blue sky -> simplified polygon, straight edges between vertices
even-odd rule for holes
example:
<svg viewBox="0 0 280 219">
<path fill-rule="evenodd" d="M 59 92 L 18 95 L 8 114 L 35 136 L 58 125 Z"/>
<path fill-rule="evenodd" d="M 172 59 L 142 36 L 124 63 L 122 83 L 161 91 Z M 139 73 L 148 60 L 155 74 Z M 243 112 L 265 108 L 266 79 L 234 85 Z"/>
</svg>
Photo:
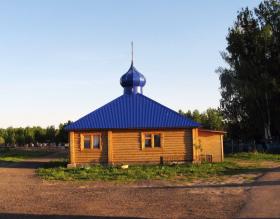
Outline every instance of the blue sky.
<svg viewBox="0 0 280 219">
<path fill-rule="evenodd" d="M 220 97 L 218 76 L 214 70 L 219 66 L 224 65 L 219 52 L 225 49 L 227 30 L 233 23 L 236 17 L 237 11 L 246 6 L 253 7 L 258 5 L 260 1 L 250 0 L 207 0 L 201 1 L 173 0 L 126 0 L 102 0 L 98 1 L 90 0 L 24 0 L 2 0 L 0 6 L 0 74 L 1 78 L 0 93 L 0 127 L 4 128 L 10 126 L 57 125 L 68 120 L 75 120 L 101 106 L 122 94 L 123 90 L 119 83 L 119 78 L 128 70 L 131 58 L 130 53 L 130 42 L 134 40 L 135 62 L 136 68 L 147 77 L 147 83 L 144 89 L 144 94 L 175 110 L 198 109 L 202 111 L 210 107 L 218 107 Z"/>
</svg>

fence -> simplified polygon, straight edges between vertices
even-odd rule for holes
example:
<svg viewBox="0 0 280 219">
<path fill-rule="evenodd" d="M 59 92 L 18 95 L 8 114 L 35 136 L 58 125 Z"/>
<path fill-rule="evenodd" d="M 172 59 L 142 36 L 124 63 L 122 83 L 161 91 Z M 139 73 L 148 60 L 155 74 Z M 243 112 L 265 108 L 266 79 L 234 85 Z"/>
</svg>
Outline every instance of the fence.
<svg viewBox="0 0 280 219">
<path fill-rule="evenodd" d="M 227 154 L 231 153 L 248 152 L 263 152 L 276 153 L 280 153 L 280 142 L 278 141 L 273 142 L 269 143 L 255 143 L 254 141 L 247 143 L 237 143 L 233 141 L 228 141 L 224 142 L 224 153 Z"/>
</svg>

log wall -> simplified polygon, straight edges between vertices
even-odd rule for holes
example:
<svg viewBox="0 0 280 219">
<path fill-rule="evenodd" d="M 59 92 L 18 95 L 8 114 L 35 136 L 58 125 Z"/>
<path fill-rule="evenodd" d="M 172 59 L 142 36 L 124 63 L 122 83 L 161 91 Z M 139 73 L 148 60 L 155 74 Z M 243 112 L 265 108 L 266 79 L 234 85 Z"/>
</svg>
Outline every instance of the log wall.
<svg viewBox="0 0 280 219">
<path fill-rule="evenodd" d="M 105 132 L 99 132 L 97 133 L 101 133 L 101 149 L 85 149 L 81 150 L 81 134 L 90 134 L 95 132 L 75 132 L 74 135 L 74 148 L 73 150 L 75 154 L 74 157 L 75 161 L 73 162 L 78 164 L 89 163 L 107 163 L 108 161 L 108 143 L 107 132 L 103 131 Z"/>
<path fill-rule="evenodd" d="M 121 131 L 113 131 L 112 135 L 113 155 L 113 163 L 159 163 L 161 155 L 163 157 L 163 161 L 192 161 L 192 136 L 191 129 L 187 130 L 180 129 L 182 130 L 157 130 L 153 132 L 157 133 L 161 133 L 163 135 L 162 148 L 142 148 L 141 131 L 137 130 Z"/>
<path fill-rule="evenodd" d="M 218 162 L 223 161 L 223 133 L 197 129 L 175 129 L 170 130 L 156 130 L 154 131 L 150 130 L 146 132 L 162 133 L 162 148 L 143 148 L 142 145 L 143 140 L 142 133 L 147 131 L 145 130 L 117 130 L 97 132 L 101 134 L 102 149 L 87 149 L 81 150 L 81 134 L 91 134 L 95 132 L 71 132 L 69 136 L 70 138 L 70 158 L 72 164 L 99 163 L 119 164 L 136 163 L 159 163 L 162 156 L 164 162 L 177 161 L 194 161 L 198 159 L 200 155 L 212 155 L 214 162 Z M 196 149 L 197 145 L 201 145 L 201 150 Z"/>
<path fill-rule="evenodd" d="M 199 144 L 201 147 L 201 152 L 200 150 L 201 155 L 212 155 L 212 158 L 213 162 L 219 162 L 223 161 L 223 133 L 221 132 L 217 132 L 206 130 L 200 130 L 199 128 L 198 133 L 198 140 Z"/>
</svg>

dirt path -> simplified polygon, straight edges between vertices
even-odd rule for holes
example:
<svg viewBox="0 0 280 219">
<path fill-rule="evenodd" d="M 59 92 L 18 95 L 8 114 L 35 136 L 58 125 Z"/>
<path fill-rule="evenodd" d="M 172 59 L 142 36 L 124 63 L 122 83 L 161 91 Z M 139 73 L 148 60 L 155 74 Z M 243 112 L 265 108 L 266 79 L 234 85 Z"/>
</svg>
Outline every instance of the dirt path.
<svg viewBox="0 0 280 219">
<path fill-rule="evenodd" d="M 242 209 L 238 218 L 280 218 L 280 166 L 266 173 L 261 177 L 253 184 L 251 189 L 249 195 L 248 199 L 244 208 Z"/>
<path fill-rule="evenodd" d="M 147 185 L 140 187 L 134 184 L 122 185 L 86 182 L 54 182 L 44 181 L 38 178 L 35 174 L 35 169 L 50 160 L 46 158 L 44 158 L 18 163 L 0 162 L 0 218 L 40 218 L 41 215 L 44 218 L 90 218 L 94 216 L 101 218 L 125 217 L 164 218 L 232 218 L 240 208 L 244 202 L 245 196 L 244 188 L 236 186 L 230 187 L 221 186 L 209 187 L 201 187 L 173 186 L 173 184 L 159 184 L 161 186 Z"/>
</svg>

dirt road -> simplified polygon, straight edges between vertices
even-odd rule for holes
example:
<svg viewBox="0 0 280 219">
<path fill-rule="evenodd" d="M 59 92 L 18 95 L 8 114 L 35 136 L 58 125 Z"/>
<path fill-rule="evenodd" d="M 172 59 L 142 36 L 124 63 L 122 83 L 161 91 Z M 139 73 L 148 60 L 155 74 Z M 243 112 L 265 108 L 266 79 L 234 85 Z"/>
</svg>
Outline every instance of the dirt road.
<svg viewBox="0 0 280 219">
<path fill-rule="evenodd" d="M 245 207 L 241 211 L 238 218 L 280 218 L 280 166 L 266 173 L 255 182 L 252 184 L 247 201 Z"/>
<path fill-rule="evenodd" d="M 236 214 L 244 203 L 245 195 L 244 188 L 238 186 L 224 187 L 226 186 L 204 187 L 173 186 L 167 182 L 156 185 L 153 183 L 147 184 L 146 182 L 138 184 L 118 185 L 111 183 L 77 182 L 54 182 L 44 181 L 38 178 L 35 173 L 35 169 L 49 160 L 47 159 L 39 159 L 18 163 L 0 162 L 0 218 L 42 218 L 78 218 L 90 218 L 94 217 L 101 218 L 127 217 L 150 218 L 231 218 Z"/>
</svg>

